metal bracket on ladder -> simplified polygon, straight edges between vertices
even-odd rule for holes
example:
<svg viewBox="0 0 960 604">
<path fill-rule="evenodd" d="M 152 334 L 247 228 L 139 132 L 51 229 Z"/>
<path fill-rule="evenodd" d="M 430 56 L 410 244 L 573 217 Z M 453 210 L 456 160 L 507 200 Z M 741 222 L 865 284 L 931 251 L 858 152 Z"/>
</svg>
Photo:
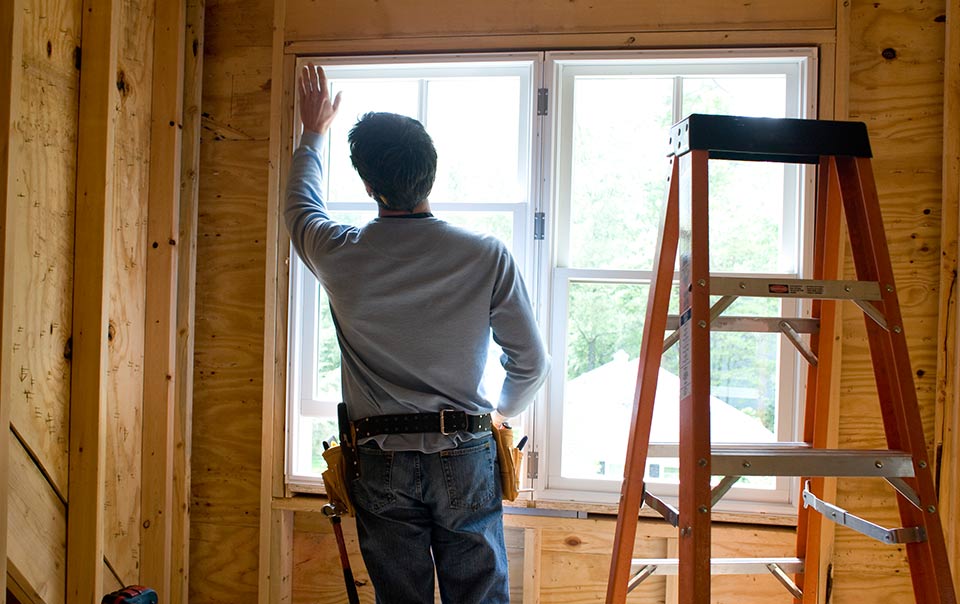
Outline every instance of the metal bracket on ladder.
<svg viewBox="0 0 960 604">
<path fill-rule="evenodd" d="M 710 560 L 711 575 L 754 575 L 769 572 L 796 598 L 802 598 L 802 591 L 790 577 L 789 574 L 799 574 L 804 572 L 804 562 L 799 558 L 714 558 Z M 669 576 L 679 574 L 679 561 L 675 558 L 655 558 L 651 559 L 631 559 L 631 567 L 639 567 L 636 573 L 630 577 L 627 587 L 628 594 L 646 579 L 656 574 Z"/>
<path fill-rule="evenodd" d="M 844 526 L 883 543 L 891 544 L 918 543 L 926 541 L 926 531 L 921 527 L 904 527 L 888 529 L 859 517 L 843 509 L 819 499 L 809 490 L 809 481 L 805 486 L 803 493 L 804 507 L 811 507 L 827 519 L 839 525 Z"/>
</svg>

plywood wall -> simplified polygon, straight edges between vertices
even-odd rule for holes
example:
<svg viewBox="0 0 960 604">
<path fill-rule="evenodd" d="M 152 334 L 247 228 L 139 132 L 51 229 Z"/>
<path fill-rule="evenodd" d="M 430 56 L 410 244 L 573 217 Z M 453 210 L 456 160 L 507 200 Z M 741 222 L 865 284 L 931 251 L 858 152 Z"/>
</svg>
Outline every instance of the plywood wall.
<svg viewBox="0 0 960 604">
<path fill-rule="evenodd" d="M 190 602 L 252 602 L 257 598 L 260 497 L 260 444 L 263 361 L 263 304 L 268 163 L 273 3 L 269 0 L 207 0 L 205 38 L 197 256 L 196 317 L 191 528 Z"/>
<path fill-rule="evenodd" d="M 875 158 L 873 163 L 909 348 L 916 387 L 932 459 L 936 452 L 935 419 L 940 246 L 943 119 L 943 58 L 945 33 L 945 2 L 873 1 L 853 0 L 850 13 L 850 61 L 849 104 L 850 118 L 867 122 Z M 892 548 L 870 541 L 849 530 L 837 530 L 834 569 L 834 602 L 858 602 L 866 588 L 882 591 L 884 602 L 914 602 L 903 547 Z M 857 311 L 845 314 L 841 386 L 840 442 L 842 446 L 885 447 L 862 316 Z M 887 526 L 900 526 L 891 488 L 879 481 L 845 480 L 838 484 L 839 505 Z"/>
</svg>

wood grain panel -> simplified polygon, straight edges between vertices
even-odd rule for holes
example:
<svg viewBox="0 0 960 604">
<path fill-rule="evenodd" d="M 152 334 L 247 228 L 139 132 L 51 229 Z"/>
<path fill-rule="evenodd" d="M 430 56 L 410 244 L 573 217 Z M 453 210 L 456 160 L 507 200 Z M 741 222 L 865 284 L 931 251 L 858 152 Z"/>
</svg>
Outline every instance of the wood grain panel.
<svg viewBox="0 0 960 604">
<path fill-rule="evenodd" d="M 66 546 L 66 511 L 65 506 L 17 439 L 10 437 L 9 442 L 10 472 L 8 486 L 10 520 L 8 524 L 7 542 L 9 568 L 14 569 L 10 578 L 18 584 L 18 591 L 29 596 L 28 600 L 34 604 L 61 604 L 65 600 Z"/>
<path fill-rule="evenodd" d="M 79 77 L 75 54 L 80 40 L 80 1 L 24 0 L 22 68 L 18 130 L 15 152 L 19 158 L 20 174 L 10 230 L 18 258 L 12 282 L 12 347 L 10 361 L 13 376 L 11 420 L 60 493 L 67 493 L 68 415 L 70 384 L 69 342 L 72 330 L 72 300 Z"/>
<path fill-rule="evenodd" d="M 229 56 L 208 60 L 204 68 L 203 109 L 205 129 L 215 138 L 231 140 L 267 140 L 270 134 L 270 121 L 266 118 L 270 113 L 270 96 L 272 85 L 272 59 L 269 46 L 242 47 L 232 50 Z"/>
<path fill-rule="evenodd" d="M 261 424 L 263 379 L 266 205 L 269 176 L 270 83 L 274 0 L 206 0 L 204 26 L 202 139 L 200 148 L 197 235 L 194 383 L 191 488 L 191 524 L 190 601 L 255 601 L 267 586 L 258 586 L 261 486 Z M 246 548 L 239 563 L 217 566 L 216 554 L 208 557 L 205 544 L 198 548 L 197 535 L 242 533 Z"/>
<path fill-rule="evenodd" d="M 908 342 L 925 432 L 932 447 L 935 416 L 935 390 L 932 377 L 936 367 L 936 346 L 939 288 L 939 261 L 942 130 L 942 67 L 944 27 L 936 18 L 944 13 L 943 1 L 921 4 L 903 1 L 877 3 L 855 0 L 851 6 L 849 111 L 851 118 L 867 122 L 874 154 L 874 169 Z M 902 549 L 882 545 L 844 528 L 837 528 L 834 561 L 834 603 L 862 602 L 865 591 L 882 595 L 883 602 L 895 603 L 915 601 Z M 876 390 L 859 311 L 845 310 L 841 387 L 840 440 L 842 446 L 873 446 L 884 443 L 876 400 Z M 891 490 L 873 480 L 838 480 L 838 504 L 885 526 L 900 526 Z"/>
<path fill-rule="evenodd" d="M 380 2 L 376 0 L 287 0 L 286 40 L 346 38 L 415 37 L 443 34 L 463 36 L 590 31 L 594 32 L 774 29 L 783 28 L 801 29 L 833 27 L 835 18 L 833 0 L 817 0 L 801 3 L 786 3 L 770 0 L 747 2 L 697 0 L 680 3 L 666 3 L 653 1 L 613 0 L 601 3 L 578 1 L 539 0 L 532 2 L 513 2 L 509 0 L 493 0 L 481 3 L 459 0 L 438 3 L 427 0 L 408 0 L 400 2 Z"/>
<path fill-rule="evenodd" d="M 175 432 L 173 494 L 174 511 L 172 534 L 172 584 L 170 588 L 170 604 L 186 604 L 189 600 L 190 504 L 191 493 L 194 367 L 197 229 L 200 158 L 200 142 L 202 89 L 204 4 L 202 0 L 187 0 L 186 5 L 182 154 L 181 165 L 180 215 L 177 317 L 177 388 L 174 427 Z"/>
<path fill-rule="evenodd" d="M 123 0 L 119 5 L 121 27 L 118 40 L 117 87 L 119 99 L 114 171 L 112 261 L 107 283 L 110 290 L 110 329 L 107 408 L 105 496 L 105 555 L 123 584 L 139 583 L 141 514 L 140 504 L 143 410 L 143 376 L 146 279 L 147 223 L 150 152 L 150 129 L 153 46 L 145 42 L 153 37 L 153 0 Z"/>
<path fill-rule="evenodd" d="M 206 0 L 208 18 L 205 28 L 206 42 L 209 56 L 214 56 L 219 59 L 232 55 L 246 47 L 254 46 L 267 48 L 271 47 L 273 35 L 274 0 Z"/>
<path fill-rule="evenodd" d="M 262 397 L 264 240 L 266 213 L 267 146 L 263 141 L 210 141 L 205 137 L 202 147 L 198 244 L 194 423 L 193 518 L 198 521 L 220 519 L 226 522 L 257 525 L 259 514 L 260 448 L 260 401 Z"/>
<path fill-rule="evenodd" d="M 66 603 L 87 604 L 96 600 L 102 591 L 105 530 L 105 461 L 110 359 L 108 351 L 113 245 L 117 121 L 121 112 L 117 85 L 119 40 L 121 25 L 119 0 L 84 0 L 82 24 L 83 56 L 78 124 L 78 150 L 73 293 L 73 359 L 71 372 L 69 449 L 67 583 Z"/>
<path fill-rule="evenodd" d="M 960 573 L 956 572 L 960 564 L 960 465 L 958 459 L 960 444 L 960 393 L 957 388 L 958 378 L 958 335 L 960 328 L 957 318 L 958 231 L 960 227 L 960 29 L 955 25 L 960 16 L 960 0 L 947 0 L 945 17 L 952 26 L 947 28 L 945 43 L 944 78 L 944 118 L 942 231 L 941 235 L 940 318 L 938 331 L 937 412 L 937 424 L 936 433 L 942 441 L 942 461 L 938 468 L 940 508 L 954 580 L 955 589 L 960 590 Z"/>
<path fill-rule="evenodd" d="M 176 401 L 178 252 L 181 175 L 181 140 L 184 70 L 185 2 L 155 2 L 149 162 L 148 222 L 146 246 L 146 296 L 144 328 L 143 414 L 148 419 L 142 430 L 141 547 L 140 581 L 144 584 L 157 586 L 159 599 L 171 601 L 173 523 L 179 512 L 173 502 L 174 456 Z"/>
<path fill-rule="evenodd" d="M 22 66 L 23 4 L 18 0 L 12 0 L 0 6 L 0 89 L 5 90 L 0 95 L 0 484 L 7 484 L 9 480 L 9 459 L 11 388 L 13 381 L 12 365 L 13 275 L 16 269 L 15 258 L 17 252 L 8 229 L 14 224 L 13 218 L 14 200 L 19 192 L 19 177 L 18 158 L 11 147 L 19 147 L 15 126 L 19 117 Z M 0 559 L 0 566 L 7 568 L 8 496 L 0 496 Z M 7 592 L 7 572 L 0 575 L 0 594 Z"/>
<path fill-rule="evenodd" d="M 257 597 L 257 566 L 259 529 L 253 527 L 192 521 L 191 526 L 191 576 L 195 579 L 190 582 L 190 601 L 198 603 L 225 604 L 255 602 Z"/>
</svg>

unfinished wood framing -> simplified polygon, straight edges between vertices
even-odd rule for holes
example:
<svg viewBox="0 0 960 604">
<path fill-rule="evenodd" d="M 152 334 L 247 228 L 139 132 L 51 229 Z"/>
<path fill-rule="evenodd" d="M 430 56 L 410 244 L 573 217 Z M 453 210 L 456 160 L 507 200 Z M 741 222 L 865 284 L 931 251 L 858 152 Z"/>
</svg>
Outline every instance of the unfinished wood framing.
<svg viewBox="0 0 960 604">
<path fill-rule="evenodd" d="M 653 32 L 639 31 L 624 33 L 557 33 L 535 34 L 522 33 L 509 35 L 509 51 L 552 49 L 603 49 L 638 50 L 650 48 L 716 46 L 769 46 L 772 40 L 778 40 L 780 45 L 814 45 L 833 44 L 836 32 L 832 29 L 793 30 L 779 29 L 771 31 L 753 31 Z M 462 37 L 437 35 L 423 37 L 395 38 L 323 39 L 285 42 L 284 53 L 294 55 L 340 55 L 346 47 L 356 54 L 432 53 L 455 52 L 494 52 L 504 50 L 503 38 L 495 35 L 472 37 L 466 40 Z M 466 41 L 470 47 L 463 47 Z"/>
<path fill-rule="evenodd" d="M 143 395 L 145 336 L 145 303 L 147 295 L 147 230 L 150 172 L 151 85 L 153 77 L 153 44 L 143 42 L 153 40 L 154 0 L 123 0 L 117 6 L 119 13 L 118 47 L 116 81 L 118 112 L 114 141 L 112 230 L 106 284 L 109 297 L 106 451 L 105 492 L 104 555 L 109 573 L 104 576 L 122 584 L 139 582 L 141 563 L 143 436 Z"/>
<path fill-rule="evenodd" d="M 286 372 L 281 370 L 286 357 L 285 314 L 286 303 L 281 302 L 285 291 L 278 288 L 286 262 L 281 266 L 279 244 L 282 218 L 280 212 L 282 129 L 283 119 L 271 119 L 269 154 L 270 161 L 266 226 L 265 281 L 263 390 L 261 422 L 260 547 L 260 564 L 258 601 L 262 604 L 284 604 L 290 602 L 292 595 L 291 575 L 293 528 L 292 513 L 272 509 L 273 498 L 284 494 L 285 422 L 286 413 L 285 380 Z M 283 29 L 285 6 L 283 1 L 275 3 L 272 51 L 270 115 L 280 117 L 289 91 L 286 82 L 285 69 L 289 69 L 293 60 L 283 55 Z"/>
<path fill-rule="evenodd" d="M 141 561 L 140 580 L 143 584 L 155 586 L 161 599 L 168 602 L 172 576 L 172 533 L 175 510 L 173 503 L 175 412 L 176 401 L 178 246 L 180 209 L 181 132 L 182 128 L 185 7 L 183 0 L 155 2 L 153 90 L 152 94 L 149 199 L 148 214 L 143 398 L 144 416 L 143 436 Z"/>
<path fill-rule="evenodd" d="M 960 230 L 960 159 L 960 28 L 956 25 L 960 17 L 960 0 L 946 0 L 946 29 L 944 71 L 943 172 L 941 221 L 938 343 L 936 436 L 939 446 L 939 493 L 941 513 L 956 590 L 960 591 L 960 465 L 957 458 L 960 453 L 960 391 L 958 387 L 960 327 L 957 317 L 958 230 Z"/>
<path fill-rule="evenodd" d="M 174 438 L 171 563 L 172 575 L 168 600 L 170 604 L 186 604 L 189 600 L 190 490 L 194 354 L 194 329 L 195 313 L 199 151 L 201 123 L 204 0 L 186 0 L 184 51 L 180 185 L 180 206 L 178 248 L 177 321 L 176 398 L 174 412 Z"/>
<path fill-rule="evenodd" d="M 74 273 L 73 356 L 71 395 L 67 541 L 67 584 L 66 603 L 71 604 L 94 604 L 99 601 L 103 580 L 104 534 L 104 490 L 107 354 L 109 292 L 105 281 L 108 272 L 112 230 L 114 148 L 117 113 L 117 59 L 119 15 L 115 0 L 86 0 L 83 5 L 84 65 L 80 80 L 75 267 Z"/>
<path fill-rule="evenodd" d="M 8 524 L 9 558 L 7 568 L 10 573 L 10 590 L 17 594 L 23 604 L 59 604 L 64 602 L 66 541 L 66 507 L 18 440 L 12 438 L 9 447 L 11 476 L 17 478 L 10 481 L 8 495 L 11 516 L 19 520 Z"/>
<path fill-rule="evenodd" d="M 330 0 L 324 4 L 322 18 L 318 18 L 316 3 L 309 0 L 287 0 L 286 41 L 400 38 L 435 35 L 451 35 L 461 38 L 461 48 L 470 47 L 474 37 L 536 33 L 610 33 L 656 31 L 720 31 L 833 28 L 835 19 L 834 0 L 814 0 L 798 3 L 784 3 L 777 0 L 762 0 L 748 3 L 699 0 L 677 3 L 625 0 L 611 0 L 596 6 L 581 2 L 556 3 L 549 0 L 538 0 L 519 3 L 509 0 L 491 0 L 480 3 L 439 3 L 417 1 L 400 4 L 379 2 L 375 0 Z M 501 47 L 513 45 L 502 38 L 498 43 Z"/>
<path fill-rule="evenodd" d="M 12 368 L 11 363 L 13 306 L 12 276 L 14 269 L 14 253 L 13 238 L 9 236 L 8 226 L 13 224 L 13 200 L 16 195 L 17 156 L 10 151 L 16 137 L 15 127 L 18 117 L 22 54 L 22 16 L 23 8 L 20 0 L 11 0 L 0 6 L 0 90 L 8 91 L 0 96 L 0 314 L 0 397 L 0 485 L 9 485 L 9 464 L 10 416 L 12 381 Z M 7 567 L 8 496 L 0 496 L 0 537 L 0 570 Z M 6 593 L 6 572 L 0 576 L 0 594 Z"/>
</svg>

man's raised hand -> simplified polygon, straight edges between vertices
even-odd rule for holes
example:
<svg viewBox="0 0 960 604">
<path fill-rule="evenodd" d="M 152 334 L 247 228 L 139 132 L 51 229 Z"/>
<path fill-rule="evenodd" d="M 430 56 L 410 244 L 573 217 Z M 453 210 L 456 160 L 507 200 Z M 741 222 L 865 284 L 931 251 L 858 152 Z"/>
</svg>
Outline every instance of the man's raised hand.
<svg viewBox="0 0 960 604">
<path fill-rule="evenodd" d="M 328 130 L 339 109 L 341 95 L 339 91 L 331 103 L 330 95 L 326 77 L 323 69 L 310 63 L 303 67 L 299 80 L 299 100 L 301 121 L 305 131 L 323 134 Z"/>
</svg>

